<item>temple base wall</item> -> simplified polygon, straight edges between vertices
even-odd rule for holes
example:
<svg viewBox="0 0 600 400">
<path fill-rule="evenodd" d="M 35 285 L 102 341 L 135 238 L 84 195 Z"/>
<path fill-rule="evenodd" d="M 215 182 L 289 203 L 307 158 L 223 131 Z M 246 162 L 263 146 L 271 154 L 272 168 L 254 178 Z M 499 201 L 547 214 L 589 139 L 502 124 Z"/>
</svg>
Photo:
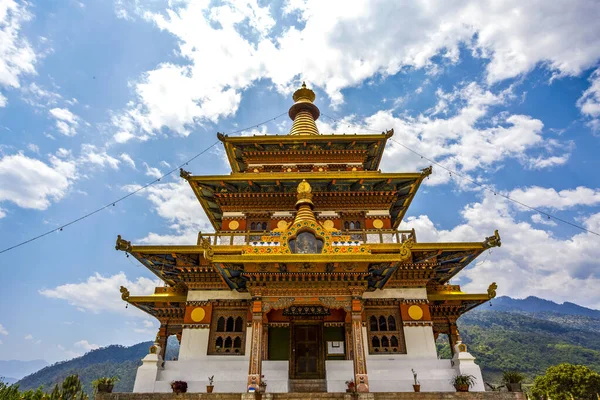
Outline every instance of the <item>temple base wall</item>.
<svg viewBox="0 0 600 400">
<path fill-rule="evenodd" d="M 292 394 L 280 393 L 271 393 L 267 392 L 262 395 L 262 400 L 283 400 L 290 399 L 299 400 L 316 399 L 341 400 L 526 400 L 525 393 L 505 392 L 459 393 L 438 392 L 422 393 L 359 393 L 356 397 L 352 394 L 348 393 L 325 394 L 317 393 L 296 393 Z M 258 398 L 254 393 L 215 393 L 211 394 L 201 393 L 187 393 L 175 395 L 172 393 L 113 393 L 109 394 L 101 393 L 96 394 L 96 400 L 170 400 L 174 399 L 183 400 L 254 400 Z"/>
</svg>

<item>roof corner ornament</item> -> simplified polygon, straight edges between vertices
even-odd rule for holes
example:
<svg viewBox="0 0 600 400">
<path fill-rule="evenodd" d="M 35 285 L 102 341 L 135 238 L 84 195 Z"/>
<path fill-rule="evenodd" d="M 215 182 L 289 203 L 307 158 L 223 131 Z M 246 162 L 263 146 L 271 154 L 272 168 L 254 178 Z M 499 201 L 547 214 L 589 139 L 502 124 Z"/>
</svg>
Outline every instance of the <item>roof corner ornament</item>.
<svg viewBox="0 0 600 400">
<path fill-rule="evenodd" d="M 223 141 L 224 141 L 227 136 L 227 135 L 220 132 L 217 132 L 217 136 L 218 140 Z"/>
<path fill-rule="evenodd" d="M 189 180 L 191 177 L 191 173 L 187 171 L 182 168 L 180 168 L 180 177 L 184 179 Z"/>
<path fill-rule="evenodd" d="M 199 234 L 199 245 L 201 246 L 203 253 L 205 259 L 211 261 L 214 255 L 214 250 L 210 244 L 209 240 L 205 238 L 201 237 L 201 234 Z"/>
<path fill-rule="evenodd" d="M 387 138 L 385 139 L 392 137 L 394 134 L 394 130 L 393 128 L 391 129 L 385 131 L 387 132 L 384 132 L 385 137 Z"/>
<path fill-rule="evenodd" d="M 494 247 L 501 247 L 501 239 L 498 230 L 495 230 L 494 235 L 486 238 L 483 243 L 484 248 L 487 249 Z"/>
<path fill-rule="evenodd" d="M 497 282 L 494 282 L 488 287 L 487 292 L 489 299 L 495 298 L 496 296 L 496 291 L 498 287 L 496 283 Z"/>
<path fill-rule="evenodd" d="M 121 235 L 118 235 L 116 242 L 115 250 L 119 250 L 129 252 L 132 250 L 132 246 L 130 241 L 125 241 L 127 240 L 122 239 Z"/>
<path fill-rule="evenodd" d="M 120 286 L 121 297 L 122 299 L 123 300 L 128 302 L 129 300 L 130 293 L 129 291 L 126 287 L 122 286 Z"/>
<path fill-rule="evenodd" d="M 432 174 L 432 166 L 430 165 L 431 166 L 421 169 L 422 176 L 423 174 L 426 177 Z"/>
</svg>

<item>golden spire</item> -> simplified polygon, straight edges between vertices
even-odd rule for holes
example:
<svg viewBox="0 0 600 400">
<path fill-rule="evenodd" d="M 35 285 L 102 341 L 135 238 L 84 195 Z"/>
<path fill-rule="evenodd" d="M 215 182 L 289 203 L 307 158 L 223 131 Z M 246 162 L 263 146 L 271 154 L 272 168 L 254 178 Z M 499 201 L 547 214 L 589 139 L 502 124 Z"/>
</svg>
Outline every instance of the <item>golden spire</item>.
<svg viewBox="0 0 600 400">
<path fill-rule="evenodd" d="M 297 199 L 296 208 L 298 211 L 295 218 L 294 223 L 298 222 L 307 221 L 312 221 L 316 223 L 316 219 L 312 210 L 314 205 L 312 201 L 312 189 L 309 183 L 305 179 L 297 186 Z"/>
<path fill-rule="evenodd" d="M 315 121 L 320 117 L 320 112 L 317 106 L 313 102 L 315 99 L 315 92 L 307 88 L 305 83 L 303 82 L 302 87 L 293 93 L 293 99 L 295 103 L 289 110 L 289 115 L 293 122 L 289 135 L 318 135 L 319 133 Z"/>
</svg>

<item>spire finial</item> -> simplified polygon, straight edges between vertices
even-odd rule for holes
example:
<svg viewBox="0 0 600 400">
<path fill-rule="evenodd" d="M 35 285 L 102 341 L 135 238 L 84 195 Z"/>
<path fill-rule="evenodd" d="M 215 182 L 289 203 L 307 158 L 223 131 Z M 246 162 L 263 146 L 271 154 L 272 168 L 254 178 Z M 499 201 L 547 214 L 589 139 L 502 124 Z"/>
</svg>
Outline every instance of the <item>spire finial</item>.
<svg viewBox="0 0 600 400">
<path fill-rule="evenodd" d="M 294 92 L 293 99 L 295 102 L 289 110 L 289 116 L 294 122 L 289 135 L 319 135 L 315 122 L 320 116 L 320 112 L 317 106 L 313 102 L 316 96 L 313 90 L 307 88 L 305 81 L 302 82 L 302 87 Z"/>
</svg>

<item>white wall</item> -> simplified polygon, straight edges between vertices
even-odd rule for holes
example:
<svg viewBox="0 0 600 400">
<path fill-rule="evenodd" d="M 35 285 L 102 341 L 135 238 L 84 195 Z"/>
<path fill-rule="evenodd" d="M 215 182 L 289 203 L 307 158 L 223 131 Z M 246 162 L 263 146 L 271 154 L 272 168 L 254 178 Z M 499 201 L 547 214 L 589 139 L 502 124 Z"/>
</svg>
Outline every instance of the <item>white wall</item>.
<svg viewBox="0 0 600 400">
<path fill-rule="evenodd" d="M 426 288 L 392 288 L 388 289 L 379 289 L 371 292 L 367 292 L 363 293 L 363 299 L 393 298 L 414 299 L 427 299 L 427 295 Z"/>
<path fill-rule="evenodd" d="M 221 299 L 226 300 L 236 299 L 243 300 L 251 300 L 251 297 L 249 293 L 241 293 L 234 290 L 189 290 L 188 292 L 187 301 L 200 301 L 217 300 Z"/>
</svg>

